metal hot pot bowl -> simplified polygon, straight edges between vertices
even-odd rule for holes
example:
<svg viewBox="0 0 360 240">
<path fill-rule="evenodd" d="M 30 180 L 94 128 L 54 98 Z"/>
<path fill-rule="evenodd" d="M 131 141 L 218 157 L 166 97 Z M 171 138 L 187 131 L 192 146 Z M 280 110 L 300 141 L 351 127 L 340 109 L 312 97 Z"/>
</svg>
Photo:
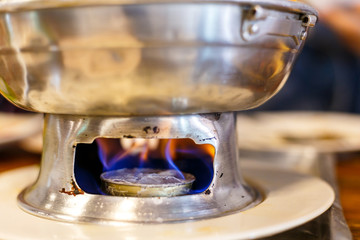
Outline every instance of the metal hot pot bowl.
<svg viewBox="0 0 360 240">
<path fill-rule="evenodd" d="M 62 114 L 111 115 L 131 116 L 146 115 L 167 115 L 237 111 L 255 107 L 265 102 L 283 86 L 307 35 L 308 28 L 313 26 L 317 19 L 315 10 L 308 6 L 298 2 L 283 0 L 255 1 L 251 0 L 221 1 L 171 1 L 161 0 L 153 1 L 107 0 L 99 2 L 91 0 L 77 1 L 31 1 L 13 0 L 0 3 L 0 90 L 5 97 L 18 106 L 31 111 Z"/>
</svg>

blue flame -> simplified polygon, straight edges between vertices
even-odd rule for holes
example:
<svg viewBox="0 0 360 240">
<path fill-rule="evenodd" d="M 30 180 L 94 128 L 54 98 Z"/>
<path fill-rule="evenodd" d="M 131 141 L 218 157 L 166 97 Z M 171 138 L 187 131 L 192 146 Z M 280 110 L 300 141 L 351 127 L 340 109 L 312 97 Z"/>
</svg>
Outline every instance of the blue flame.
<svg viewBox="0 0 360 240">
<path fill-rule="evenodd" d="M 171 168 L 177 171 L 183 180 L 184 179 L 185 179 L 184 175 L 182 173 L 179 169 L 174 163 L 171 156 L 170 151 L 170 145 L 172 140 L 169 140 L 167 143 L 165 150 L 165 156 L 170 168 Z"/>
<path fill-rule="evenodd" d="M 103 165 L 103 170 L 107 170 L 109 169 L 109 165 L 107 161 L 107 157 L 105 151 L 104 152 L 104 148 L 100 147 L 101 146 L 100 142 L 96 139 L 97 145 L 99 146 L 98 149 L 98 156 L 100 160 Z"/>
<path fill-rule="evenodd" d="M 176 152 L 180 154 L 182 158 L 187 159 L 191 159 L 191 164 L 187 164 L 182 170 L 185 172 L 188 172 L 194 174 L 196 178 L 196 180 L 193 185 L 193 187 L 190 194 L 194 194 L 204 192 L 209 186 L 211 182 L 210 181 L 213 177 L 213 157 L 205 153 L 200 152 L 195 149 L 176 149 Z M 200 169 L 201 173 L 202 174 L 198 174 Z"/>
<path fill-rule="evenodd" d="M 105 153 L 104 148 L 100 147 L 99 147 L 98 154 L 101 161 L 103 163 L 103 167 L 105 171 L 107 171 L 113 169 L 114 165 L 122 159 L 127 155 L 127 152 L 119 152 L 115 155 L 111 157 L 112 156 L 109 156 Z M 99 142 L 98 141 L 99 146 L 100 146 Z"/>
<path fill-rule="evenodd" d="M 183 172 L 184 173 L 189 173 L 195 176 L 196 179 L 191 190 L 190 194 L 200 193 L 206 190 L 209 186 L 214 175 L 213 165 L 214 155 L 206 149 L 209 147 L 207 143 L 202 146 L 198 145 L 190 139 L 161 139 L 157 149 L 150 149 L 148 144 L 132 146 L 128 149 L 124 149 L 118 139 L 107 139 L 103 138 L 96 140 L 98 160 L 100 160 L 104 171 L 114 170 L 124 168 L 138 168 L 140 173 L 142 168 L 167 169 L 173 169 L 177 171 L 179 178 L 185 179 Z M 87 164 L 84 161 L 84 166 Z"/>
<path fill-rule="evenodd" d="M 99 159 L 103 166 L 103 171 L 108 171 L 117 169 L 122 168 L 134 168 L 139 167 L 139 160 L 140 158 L 136 155 L 130 154 L 133 148 L 126 150 L 122 150 L 119 142 L 114 139 L 95 139 L 98 147 L 98 155 Z"/>
</svg>

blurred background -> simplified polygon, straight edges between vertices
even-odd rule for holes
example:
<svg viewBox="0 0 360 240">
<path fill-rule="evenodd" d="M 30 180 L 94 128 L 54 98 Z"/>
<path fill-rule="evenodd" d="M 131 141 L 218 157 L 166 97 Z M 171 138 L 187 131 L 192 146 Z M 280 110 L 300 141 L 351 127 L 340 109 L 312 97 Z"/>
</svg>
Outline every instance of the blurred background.
<svg viewBox="0 0 360 240">
<path fill-rule="evenodd" d="M 278 111 L 312 111 L 350 113 L 360 117 L 360 0 L 303 0 L 314 7 L 319 11 L 319 20 L 315 28 L 312 28 L 302 52 L 298 58 L 289 79 L 281 91 L 265 104 L 247 112 Z M 39 162 L 42 148 L 42 115 L 29 113 L 14 106 L 0 95 L 0 149 L 1 153 L 0 162 L 0 173 L 14 168 Z M 347 202 L 342 202 L 347 220 L 355 240 L 360 238 L 360 209 L 354 210 L 353 206 L 359 206 L 358 197 L 355 192 L 359 190 L 360 182 L 360 157 L 360 144 L 356 156 L 342 156 L 338 159 L 347 159 L 352 161 L 341 161 L 337 167 L 340 192 L 347 195 Z M 360 120 L 357 127 L 360 128 Z"/>
<path fill-rule="evenodd" d="M 312 147 L 320 142 L 320 138 L 330 143 L 330 139 L 325 140 L 327 133 L 334 133 L 336 128 L 344 129 L 348 126 L 348 133 L 352 132 L 354 142 L 359 142 L 360 138 L 359 133 L 354 134 L 360 127 L 360 0 L 303 0 L 314 7 L 319 11 L 319 20 L 315 28 L 311 30 L 302 52 L 296 62 L 289 78 L 282 90 L 266 103 L 258 108 L 248 111 L 248 113 L 260 114 L 264 111 L 270 111 L 272 115 L 260 115 L 251 119 L 244 117 L 243 121 L 238 121 L 238 126 L 243 125 L 245 136 L 239 142 L 248 140 L 252 138 L 257 146 L 262 143 L 271 149 L 275 149 L 277 144 L 269 144 L 269 138 L 265 137 L 273 133 L 287 132 L 292 133 L 290 141 L 309 140 L 305 145 Z M 360 149 L 357 143 L 352 151 L 341 151 L 346 144 L 340 147 L 342 141 L 337 141 L 334 137 L 333 145 L 324 145 L 328 150 L 332 149 L 336 162 L 333 168 L 336 175 L 335 185 L 339 186 L 339 195 L 346 222 L 339 215 L 333 219 L 341 226 L 348 225 L 353 239 L 360 239 L 360 208 L 358 204 L 360 197 Z M 345 228 L 337 232 L 343 234 L 336 237 L 333 231 L 333 239 L 348 239 Z M 291 144 L 284 144 L 277 141 L 282 148 L 290 150 Z M 323 130 L 324 135 L 315 135 L 319 128 Z M 270 160 L 271 152 L 265 152 L 266 160 Z M 322 112 L 315 116 L 308 112 Z M 255 128 L 258 138 L 253 137 Z M 249 149 L 254 145 L 243 146 Z M 301 140 L 301 131 L 305 137 Z M 263 123 L 266 127 L 258 128 Z M 247 124 L 249 119 L 254 122 Z M 255 147 L 258 152 L 261 147 Z M 323 121 L 318 121 L 320 116 Z M 307 163 L 303 160 L 300 164 Z M 247 135 L 247 129 L 251 129 Z M 276 160 L 279 155 L 275 155 Z M 286 164 L 283 160 L 281 164 Z M 351 117 L 354 121 L 350 122 Z M 314 136 L 319 138 L 315 140 Z"/>
<path fill-rule="evenodd" d="M 360 0 L 306 0 L 307 3 L 314 6 L 319 12 L 319 20 L 317 25 L 311 31 L 302 52 L 299 57 L 287 82 L 282 90 L 269 101 L 261 107 L 256 109 L 256 111 L 267 110 L 301 110 L 324 111 L 335 111 L 356 113 L 360 112 Z"/>
</svg>

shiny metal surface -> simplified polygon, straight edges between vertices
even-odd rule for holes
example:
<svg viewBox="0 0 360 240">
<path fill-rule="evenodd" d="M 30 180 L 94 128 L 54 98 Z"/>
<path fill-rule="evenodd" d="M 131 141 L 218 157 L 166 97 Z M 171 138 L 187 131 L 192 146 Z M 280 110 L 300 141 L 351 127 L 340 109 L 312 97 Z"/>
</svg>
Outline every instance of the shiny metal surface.
<svg viewBox="0 0 360 240">
<path fill-rule="evenodd" d="M 192 174 L 182 172 L 184 179 L 177 177 L 178 173 L 176 170 L 165 170 L 170 173 L 165 174 L 163 169 L 136 169 L 123 168 L 121 169 L 115 170 L 102 173 L 100 177 L 101 181 L 102 189 L 105 193 L 115 196 L 149 197 L 170 197 L 184 195 L 190 191 L 195 178 Z M 149 183 L 129 182 L 126 176 L 130 174 L 132 178 L 137 175 L 138 180 L 141 173 L 141 178 L 145 177 L 151 174 L 159 183 Z M 169 178 L 170 175 L 172 180 L 178 180 L 171 182 L 166 182 L 166 178 Z"/>
<path fill-rule="evenodd" d="M 18 198 L 20 206 L 25 210 L 33 214 L 48 218 L 72 222 L 89 222 L 115 224 L 120 221 L 162 223 L 160 222 L 191 220 L 219 216 L 246 209 L 259 203 L 261 197 L 254 189 L 245 184 L 238 166 L 238 155 L 236 145 L 235 119 L 233 113 L 224 113 L 219 116 L 215 114 L 151 117 L 134 117 L 130 118 L 114 117 L 94 117 L 47 114 L 45 120 L 45 139 L 40 174 L 36 182 L 21 193 Z M 105 137 L 120 138 L 129 134 L 137 138 L 189 138 L 198 144 L 211 144 L 215 147 L 214 168 L 214 175 L 210 186 L 203 193 L 171 197 L 123 197 L 89 194 L 82 191 L 76 182 L 74 174 L 74 157 L 76 143 L 91 143 L 96 137 Z M 142 131 L 147 126 L 157 126 L 161 129 L 158 133 Z M 72 189 L 73 195 L 67 194 Z"/>
<path fill-rule="evenodd" d="M 100 4 L 94 1 L 34 1 L 2 1 L 0 7 L 0 92 L 16 105 L 32 111 L 62 114 L 130 116 L 135 115 L 164 115 L 237 111 L 255 107 L 266 101 L 278 91 L 286 81 L 295 58 L 302 46 L 307 34 L 308 28 L 316 22 L 316 11 L 305 5 L 290 1 L 273 1 L 182 2 L 178 1 L 169 3 L 164 1 L 154 2 L 105 1 Z"/>
<path fill-rule="evenodd" d="M 54 0 L 50 1 L 46 0 L 2 0 L 0 3 L 0 11 L 8 12 L 9 11 L 19 11 L 50 8 L 62 7 L 79 6 L 99 6 L 99 1 L 95 0 L 84 0 L 80 1 L 76 0 L 69 0 L 65 1 L 61 0 Z M 280 10 L 287 10 L 304 13 L 313 14 L 317 11 L 313 9 L 313 8 L 296 0 L 228 0 L 222 1 L 220 3 L 235 3 L 245 5 L 252 5 L 259 4 L 265 6 L 269 8 L 274 8 Z M 130 5 L 128 4 L 136 5 L 140 4 L 167 3 L 185 3 L 188 1 L 180 0 L 171 0 L 173 1 L 165 0 L 103 0 L 100 4 L 113 5 Z M 206 3 L 218 3 L 220 2 L 217 0 L 207 0 Z M 201 3 L 206 1 L 200 0 L 193 0 L 189 2 L 196 3 Z"/>
</svg>

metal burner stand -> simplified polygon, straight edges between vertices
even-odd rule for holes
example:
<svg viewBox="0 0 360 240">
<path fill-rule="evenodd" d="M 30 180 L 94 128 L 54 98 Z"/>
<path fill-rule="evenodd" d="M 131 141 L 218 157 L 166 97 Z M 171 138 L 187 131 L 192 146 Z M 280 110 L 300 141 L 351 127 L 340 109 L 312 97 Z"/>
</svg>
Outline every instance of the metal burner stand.
<svg viewBox="0 0 360 240">
<path fill-rule="evenodd" d="M 47 218 L 72 222 L 88 222 L 116 224 L 120 221 L 141 222 L 156 222 L 179 221 L 221 216 L 229 213 L 246 209 L 258 204 L 261 196 L 252 188 L 246 185 L 240 173 L 238 165 L 238 157 L 236 141 L 235 120 L 233 113 L 215 114 L 145 117 L 110 117 L 61 115 L 45 114 L 44 145 L 40 174 L 36 182 L 21 193 L 17 199 L 22 209 L 30 213 Z M 215 147 L 214 168 L 214 176 L 208 189 L 202 193 L 196 194 L 172 197 L 150 197 L 146 198 L 134 197 L 120 197 L 90 194 L 84 192 L 77 183 L 74 174 L 74 160 L 76 145 L 80 143 L 92 143 L 97 137 L 118 138 L 130 137 L 143 138 L 189 138 L 198 144 L 211 144 Z M 143 131 L 148 126 L 152 128 L 157 127 L 156 131 Z"/>
</svg>

